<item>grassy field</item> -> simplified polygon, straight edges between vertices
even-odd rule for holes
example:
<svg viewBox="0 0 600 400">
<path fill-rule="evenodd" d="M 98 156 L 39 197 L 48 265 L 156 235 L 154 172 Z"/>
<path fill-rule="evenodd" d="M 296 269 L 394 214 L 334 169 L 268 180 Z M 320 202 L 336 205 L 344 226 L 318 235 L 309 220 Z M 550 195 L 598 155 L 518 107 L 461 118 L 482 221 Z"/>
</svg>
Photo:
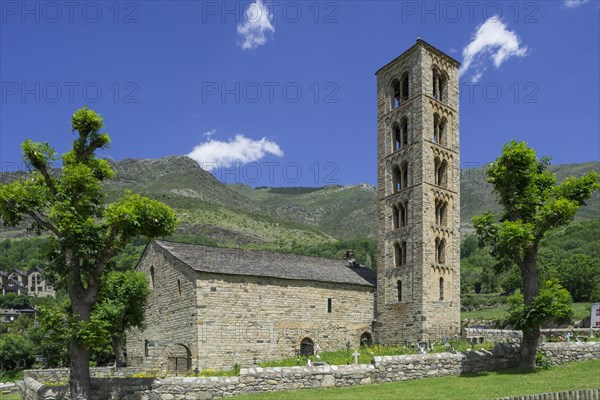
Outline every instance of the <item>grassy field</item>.
<svg viewBox="0 0 600 400">
<path fill-rule="evenodd" d="M 359 353 L 358 362 L 362 364 L 370 364 L 374 356 L 379 356 L 415 354 L 417 350 L 413 347 L 408 348 L 404 346 L 376 346 L 364 347 L 358 349 Z M 331 365 L 341 365 L 352 364 L 354 359 L 352 355 L 353 349 L 330 352 L 321 352 L 319 360 L 313 356 L 309 357 L 314 362 L 320 361 L 325 362 Z M 472 347 L 464 339 L 447 345 L 437 344 L 433 345 L 432 352 L 437 353 L 445 352 L 449 351 L 452 345 L 457 352 L 463 352 Z M 281 360 L 266 361 L 258 364 L 262 367 L 281 367 L 302 365 L 306 365 L 307 360 L 303 358 L 300 362 L 295 358 L 288 358 Z M 475 345 L 474 350 L 489 350 L 493 348 L 493 343 L 485 343 Z"/>
<path fill-rule="evenodd" d="M 549 370 L 541 370 L 531 373 L 524 373 L 512 370 L 482 373 L 471 375 L 433 378 L 347 388 L 313 389 L 242 396 L 235 398 L 240 400 L 281 399 L 285 400 L 318 399 L 338 400 L 355 399 L 376 399 L 381 400 L 390 399 L 431 400 L 439 399 L 448 400 L 476 400 L 580 389 L 600 388 L 600 360 L 590 360 L 553 367 Z"/>
<path fill-rule="evenodd" d="M 467 312 L 461 312 L 461 320 L 467 319 L 503 320 L 508 316 L 508 305 L 502 305 L 494 308 L 476 310 Z M 590 311 L 591 303 L 573 303 L 573 312 L 572 321 L 580 320 L 590 316 Z"/>
<path fill-rule="evenodd" d="M 16 394 L 6 395 L 0 394 L 0 400 L 19 400 L 21 399 L 20 395 Z"/>
<path fill-rule="evenodd" d="M 431 400 L 441 399 L 446 400 L 476 400 L 581 389 L 600 388 L 600 360 L 589 360 L 554 367 L 549 370 L 540 370 L 530 373 L 524 373 L 513 370 L 481 373 L 470 375 L 423 379 L 400 382 L 344 388 L 314 389 L 236 396 L 236 399 L 245 400 L 277 399 L 288 400 L 319 399 L 344 400 L 348 399 L 365 400 L 375 399 L 382 400 L 390 399 Z M 0 400 L 17 400 L 21 398 L 17 395 L 0 395 Z"/>
</svg>

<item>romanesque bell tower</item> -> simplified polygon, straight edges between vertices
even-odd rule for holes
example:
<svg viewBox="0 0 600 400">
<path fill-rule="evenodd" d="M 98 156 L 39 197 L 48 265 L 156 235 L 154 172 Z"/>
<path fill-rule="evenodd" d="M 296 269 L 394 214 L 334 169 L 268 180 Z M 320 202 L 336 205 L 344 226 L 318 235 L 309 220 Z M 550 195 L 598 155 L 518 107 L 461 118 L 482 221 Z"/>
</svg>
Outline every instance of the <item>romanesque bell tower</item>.
<svg viewBox="0 0 600 400">
<path fill-rule="evenodd" d="M 382 344 L 437 340 L 460 333 L 460 234 L 459 93 L 458 62 L 419 38 L 414 46 L 377 71 L 378 147 L 378 246 L 376 312 L 374 326 L 375 342 Z"/>
</svg>

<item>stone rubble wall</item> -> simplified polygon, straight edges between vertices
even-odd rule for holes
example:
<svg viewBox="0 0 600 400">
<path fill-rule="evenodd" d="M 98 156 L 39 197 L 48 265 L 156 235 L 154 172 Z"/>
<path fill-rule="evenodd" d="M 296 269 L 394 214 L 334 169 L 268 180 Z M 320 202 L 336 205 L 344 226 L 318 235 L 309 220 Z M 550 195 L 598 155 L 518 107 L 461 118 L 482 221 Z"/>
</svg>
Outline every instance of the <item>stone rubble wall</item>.
<svg viewBox="0 0 600 400">
<path fill-rule="evenodd" d="M 522 332 L 518 330 L 494 329 L 470 328 L 464 328 L 464 335 L 467 339 L 476 338 L 483 338 L 485 341 L 497 343 L 508 343 L 516 341 L 519 342 L 522 337 Z M 570 333 L 572 334 L 571 341 L 575 341 L 577 336 L 590 337 L 590 328 L 561 328 L 559 329 L 541 329 L 541 333 L 543 336 L 550 337 L 565 336 Z M 600 336 L 600 329 L 593 329 L 594 336 Z"/>
<path fill-rule="evenodd" d="M 216 377 L 200 378 L 192 377 L 152 378 L 92 378 L 92 400 L 203 400 L 244 394 L 310 388 L 344 387 L 431 377 L 449 376 L 516 367 L 519 349 L 518 345 L 500 343 L 491 351 L 471 351 L 456 354 L 448 353 L 374 357 L 372 364 L 300 367 L 242 368 L 239 377 Z M 540 346 L 540 350 L 551 363 L 556 364 L 593 358 L 600 359 L 600 341 L 587 343 L 545 343 Z M 26 371 L 25 375 L 23 400 L 69 400 L 68 386 L 64 385 L 58 386 L 46 386 L 31 377 L 54 376 L 66 377 L 66 369 L 64 373 L 50 372 Z M 99 373 L 94 370 L 94 375 L 103 374 L 106 370 Z"/>
<path fill-rule="evenodd" d="M 483 338 L 486 342 L 501 343 L 510 343 L 515 340 L 520 341 L 522 337 L 522 331 L 517 330 L 495 329 L 469 328 L 464 328 L 464 335 L 468 340 L 474 338 Z"/>
</svg>

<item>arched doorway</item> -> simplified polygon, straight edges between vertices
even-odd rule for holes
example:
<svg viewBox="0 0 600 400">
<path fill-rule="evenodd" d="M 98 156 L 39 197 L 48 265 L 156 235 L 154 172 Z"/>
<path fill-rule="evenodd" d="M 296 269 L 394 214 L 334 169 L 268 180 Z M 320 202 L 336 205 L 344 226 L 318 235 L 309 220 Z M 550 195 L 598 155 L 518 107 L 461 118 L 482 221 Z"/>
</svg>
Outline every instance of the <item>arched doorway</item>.
<svg viewBox="0 0 600 400">
<path fill-rule="evenodd" d="M 300 344 L 300 355 L 308 357 L 313 355 L 314 353 L 314 342 L 309 338 L 303 338 Z"/>
<path fill-rule="evenodd" d="M 361 335 L 360 342 L 360 346 L 371 346 L 372 344 L 372 336 L 369 332 L 365 332 Z"/>
<path fill-rule="evenodd" d="M 191 367 L 191 353 L 190 349 L 186 346 L 182 344 L 172 344 L 168 346 L 167 355 L 167 372 L 170 374 L 181 375 L 185 375 L 190 371 Z"/>
</svg>

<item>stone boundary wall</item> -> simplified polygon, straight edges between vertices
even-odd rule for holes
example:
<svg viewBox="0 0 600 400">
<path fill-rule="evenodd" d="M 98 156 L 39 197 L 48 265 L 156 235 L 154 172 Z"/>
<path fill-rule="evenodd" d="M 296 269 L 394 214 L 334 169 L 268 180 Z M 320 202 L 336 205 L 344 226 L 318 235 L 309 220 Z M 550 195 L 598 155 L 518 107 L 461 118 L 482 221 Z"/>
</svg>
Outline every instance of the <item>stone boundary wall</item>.
<svg viewBox="0 0 600 400">
<path fill-rule="evenodd" d="M 493 400 L 562 400 L 566 399 L 571 400 L 600 400 L 600 389 L 584 389 L 582 390 L 568 391 L 549 393 L 511 397 L 499 398 Z"/>
<path fill-rule="evenodd" d="M 498 343 L 509 343 L 515 341 L 520 341 L 522 337 L 522 331 L 515 330 L 493 329 L 471 328 L 464 328 L 464 335 L 467 339 L 472 339 L 483 338 L 484 341 Z"/>
<path fill-rule="evenodd" d="M 464 335 L 467 339 L 476 338 L 483 338 L 484 341 L 499 343 L 508 343 L 521 340 L 522 336 L 522 332 L 518 330 L 494 329 L 472 328 L 464 328 Z M 559 329 L 541 329 L 541 334 L 546 337 L 566 336 L 569 332 L 573 335 L 571 340 L 575 341 L 577 336 L 590 337 L 590 328 L 561 328 Z M 596 336 L 600 336 L 600 329 L 593 328 L 593 334 Z"/>
<path fill-rule="evenodd" d="M 55 385 L 62 383 L 67 382 L 69 378 L 69 370 L 62 368 L 60 369 L 43 369 L 27 370 L 25 376 L 36 380 Z M 136 367 L 117 368 L 113 367 L 94 367 L 90 369 L 90 376 L 93 378 L 126 378 L 132 376 L 133 374 L 144 373 L 143 369 Z"/>
<path fill-rule="evenodd" d="M 376 383 L 382 383 L 430 377 L 448 376 L 515 367 L 518 359 L 519 346 L 512 344 L 497 344 L 492 351 L 468 351 L 464 353 L 441 353 L 374 357 L 372 364 L 300 367 L 242 368 L 239 376 L 198 378 L 194 377 L 152 378 L 92 378 L 92 400 L 203 400 L 244 394 L 309 388 L 344 387 Z M 600 358 L 600 342 L 588 343 L 544 343 L 539 348 L 551 363 L 555 364 L 586 359 Z M 60 376 L 57 372 L 39 374 L 39 371 L 26 371 L 23 392 L 23 400 L 65 400 L 69 398 L 68 387 L 64 385 L 56 386 L 43 385 L 31 376 Z M 100 372 L 94 371 L 94 375 L 108 373 L 104 370 Z M 64 371 L 61 376 L 66 376 Z"/>
</svg>

